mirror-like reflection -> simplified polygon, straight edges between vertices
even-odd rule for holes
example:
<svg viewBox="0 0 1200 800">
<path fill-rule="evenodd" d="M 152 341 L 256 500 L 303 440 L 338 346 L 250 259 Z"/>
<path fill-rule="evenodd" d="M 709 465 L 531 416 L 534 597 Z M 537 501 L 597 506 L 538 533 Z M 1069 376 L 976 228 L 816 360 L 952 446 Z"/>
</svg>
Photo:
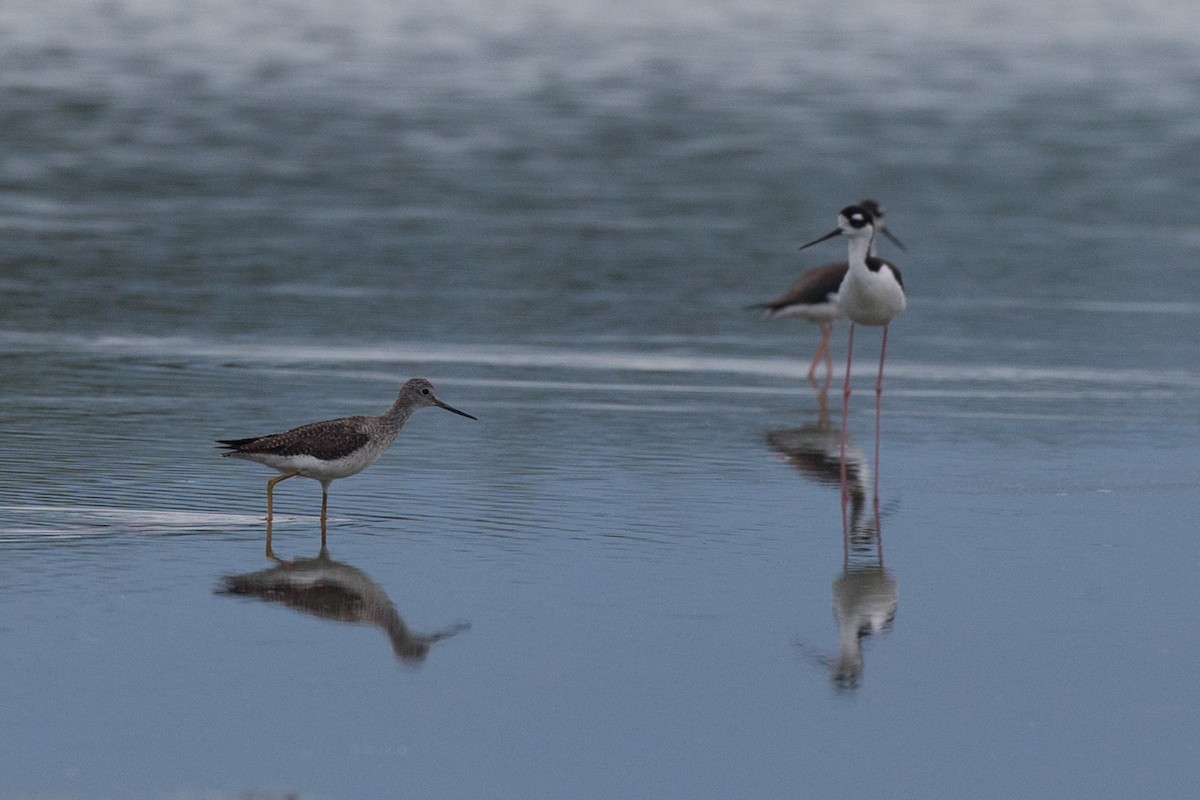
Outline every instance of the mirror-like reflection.
<svg viewBox="0 0 1200 800">
<path fill-rule="evenodd" d="M 858 688 L 863 668 L 862 641 L 867 636 L 880 634 L 890 630 L 898 607 L 898 585 L 883 565 L 882 543 L 877 516 L 869 515 L 868 523 L 849 530 L 845 535 L 846 549 L 842 574 L 833 582 L 833 607 L 839 630 L 839 645 L 837 657 L 827 661 L 833 686 L 840 691 Z"/>
<path fill-rule="evenodd" d="M 807 478 L 823 486 L 838 487 L 848 502 L 842 504 L 843 561 L 841 574 L 834 580 L 832 588 L 833 612 L 840 633 L 837 655 L 830 655 L 810 645 L 799 644 L 807 657 L 827 670 L 835 691 L 852 691 L 860 686 L 863 669 L 863 638 L 889 631 L 898 608 L 898 585 L 884 566 L 878 503 L 867 504 L 872 474 L 864 454 L 851 436 L 846 439 L 843 461 L 841 431 L 830 426 L 823 392 L 818 394 L 818 421 L 798 428 L 769 432 L 766 437 L 768 445 Z"/>
<path fill-rule="evenodd" d="M 842 478 L 842 461 L 840 457 L 841 431 L 830 424 L 825 392 L 818 392 L 818 418 L 816 422 L 800 427 L 769 432 L 766 436 L 767 444 L 806 478 L 824 486 L 841 488 Z M 851 517 L 861 515 L 866 499 L 866 490 L 869 480 L 869 469 L 862 452 L 852 437 L 848 437 L 846 456 L 847 489 L 850 500 Z"/>
<path fill-rule="evenodd" d="M 397 658 L 410 665 L 419 665 L 424 661 L 432 644 L 469 628 L 469 623 L 458 623 L 435 633 L 414 633 L 406 624 L 385 591 L 362 569 L 332 559 L 323 543 L 317 557 L 285 560 L 274 555 L 268 540 L 267 555 L 275 564 L 263 570 L 242 574 L 224 576 L 216 590 L 218 594 L 257 598 L 269 602 L 279 603 L 311 615 L 340 622 L 373 624 L 384 631 Z"/>
</svg>

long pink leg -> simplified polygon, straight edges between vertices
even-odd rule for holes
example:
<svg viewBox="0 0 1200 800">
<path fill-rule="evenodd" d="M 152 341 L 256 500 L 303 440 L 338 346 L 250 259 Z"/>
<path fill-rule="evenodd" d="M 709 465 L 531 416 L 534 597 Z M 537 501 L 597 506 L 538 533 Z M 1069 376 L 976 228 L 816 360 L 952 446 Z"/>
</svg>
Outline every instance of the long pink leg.
<svg viewBox="0 0 1200 800">
<path fill-rule="evenodd" d="M 823 428 L 827 428 L 829 423 L 828 398 L 828 391 L 829 385 L 827 380 L 823 386 L 813 388 L 816 395 L 818 416 L 818 424 Z"/>
<path fill-rule="evenodd" d="M 886 324 L 883 329 L 879 370 L 875 389 L 877 402 L 876 411 L 875 452 L 874 500 L 876 513 L 878 513 L 879 497 L 879 473 L 881 438 L 881 409 L 884 363 L 887 341 L 888 327 Z"/>
<path fill-rule="evenodd" d="M 843 401 L 842 424 L 840 439 L 840 459 L 841 499 L 844 527 L 846 523 L 847 504 L 849 499 L 848 479 L 845 456 L 847 436 L 849 405 L 851 393 L 851 368 L 855 325 L 852 321 L 849 327 L 846 366 L 846 372 L 843 393 Z"/>
</svg>

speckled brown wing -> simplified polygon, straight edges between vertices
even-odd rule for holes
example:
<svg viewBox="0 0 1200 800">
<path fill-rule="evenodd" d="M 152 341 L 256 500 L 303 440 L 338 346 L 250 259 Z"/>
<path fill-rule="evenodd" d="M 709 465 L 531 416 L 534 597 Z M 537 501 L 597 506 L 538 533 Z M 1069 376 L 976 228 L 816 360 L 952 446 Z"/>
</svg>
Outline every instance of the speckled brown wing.
<svg viewBox="0 0 1200 800">
<path fill-rule="evenodd" d="M 229 594 L 258 597 L 266 601 L 277 602 L 329 619 L 348 622 L 361 622 L 370 619 L 362 596 L 334 583 L 319 580 L 311 584 L 299 585 L 280 581 L 272 583 L 263 582 L 257 572 L 247 575 L 226 576 L 223 580 L 222 592 Z"/>
<path fill-rule="evenodd" d="M 268 454 L 280 456 L 308 455 L 322 460 L 331 461 L 347 456 L 364 446 L 371 439 L 365 431 L 366 417 L 349 417 L 308 424 L 280 433 L 259 437 L 231 440 L 217 440 L 230 451 L 223 455 L 248 454 Z"/>
</svg>

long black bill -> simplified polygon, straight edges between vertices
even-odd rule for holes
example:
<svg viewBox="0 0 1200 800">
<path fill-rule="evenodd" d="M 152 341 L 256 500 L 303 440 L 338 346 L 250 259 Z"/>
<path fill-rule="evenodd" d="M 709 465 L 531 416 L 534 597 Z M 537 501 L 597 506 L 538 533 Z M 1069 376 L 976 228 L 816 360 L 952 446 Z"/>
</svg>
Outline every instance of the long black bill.
<svg viewBox="0 0 1200 800">
<path fill-rule="evenodd" d="M 467 413 L 452 407 L 436 398 L 432 398 L 434 403 L 441 408 L 454 413 L 477 421 L 477 418 Z"/>
<path fill-rule="evenodd" d="M 820 237 L 801 246 L 799 249 L 802 250 L 816 244 L 827 240 L 839 235 L 843 232 L 838 228 L 827 234 Z"/>
<path fill-rule="evenodd" d="M 894 244 L 903 251 L 907 251 L 905 245 L 885 226 L 880 226 L 879 230 Z"/>
</svg>

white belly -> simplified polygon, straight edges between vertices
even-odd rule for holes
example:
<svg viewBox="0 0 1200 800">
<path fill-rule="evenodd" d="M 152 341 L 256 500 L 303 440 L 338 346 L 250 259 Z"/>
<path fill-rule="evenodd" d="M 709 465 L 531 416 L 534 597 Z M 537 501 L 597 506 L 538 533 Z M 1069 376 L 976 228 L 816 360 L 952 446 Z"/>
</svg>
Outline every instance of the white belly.
<svg viewBox="0 0 1200 800">
<path fill-rule="evenodd" d="M 234 456 L 257 462 L 283 473 L 291 473 L 321 481 L 328 481 L 349 476 L 357 473 L 374 463 L 386 448 L 368 448 L 363 448 L 348 456 L 334 460 L 321 460 L 308 455 L 281 456 L 266 454 L 251 454 Z"/>
<path fill-rule="evenodd" d="M 871 272 L 864 269 L 860 275 L 858 270 L 848 273 L 838 293 L 839 306 L 846 317 L 858 324 L 881 326 L 887 324 L 907 308 L 905 294 L 889 272 L 883 274 L 886 267 L 878 272 Z"/>
<path fill-rule="evenodd" d="M 781 317 L 797 317 L 806 319 L 815 323 L 823 323 L 836 320 L 843 316 L 834 295 L 829 301 L 818 304 L 796 304 L 784 307 L 775 312 L 772 316 Z"/>
</svg>

